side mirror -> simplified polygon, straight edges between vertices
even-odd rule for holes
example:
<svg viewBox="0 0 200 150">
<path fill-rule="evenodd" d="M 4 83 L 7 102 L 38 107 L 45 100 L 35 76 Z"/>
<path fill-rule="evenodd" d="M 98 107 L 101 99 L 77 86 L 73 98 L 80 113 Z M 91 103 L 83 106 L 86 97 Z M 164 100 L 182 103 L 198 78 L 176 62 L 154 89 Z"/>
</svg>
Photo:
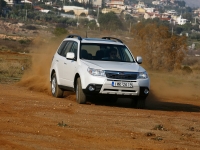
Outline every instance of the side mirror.
<svg viewBox="0 0 200 150">
<path fill-rule="evenodd" d="M 141 64 L 142 62 L 142 57 L 141 56 L 137 56 L 136 60 L 138 64 Z"/>
<path fill-rule="evenodd" d="M 66 58 L 70 60 L 74 60 L 75 58 L 75 54 L 72 52 L 67 52 Z"/>
</svg>

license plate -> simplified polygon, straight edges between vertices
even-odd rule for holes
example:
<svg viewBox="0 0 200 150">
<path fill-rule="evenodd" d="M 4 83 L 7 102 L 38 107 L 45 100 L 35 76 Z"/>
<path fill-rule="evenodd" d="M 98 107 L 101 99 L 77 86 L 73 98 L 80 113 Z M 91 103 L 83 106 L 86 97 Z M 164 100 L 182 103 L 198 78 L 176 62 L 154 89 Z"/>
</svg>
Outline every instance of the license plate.
<svg viewBox="0 0 200 150">
<path fill-rule="evenodd" d="M 125 87 L 132 88 L 133 87 L 133 83 L 129 82 L 114 82 L 113 80 L 112 85 L 114 87 Z"/>
</svg>

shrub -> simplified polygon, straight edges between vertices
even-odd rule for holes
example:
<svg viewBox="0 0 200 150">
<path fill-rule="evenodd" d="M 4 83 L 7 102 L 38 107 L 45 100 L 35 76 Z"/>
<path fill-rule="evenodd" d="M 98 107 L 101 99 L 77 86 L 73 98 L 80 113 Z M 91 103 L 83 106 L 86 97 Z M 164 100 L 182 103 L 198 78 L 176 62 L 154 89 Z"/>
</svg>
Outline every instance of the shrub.
<svg viewBox="0 0 200 150">
<path fill-rule="evenodd" d="M 27 39 L 23 39 L 19 40 L 19 43 L 22 44 L 30 44 L 31 42 L 31 40 Z"/>
<path fill-rule="evenodd" d="M 57 36 L 67 35 L 68 33 L 68 31 L 64 28 L 56 27 L 53 32 L 54 35 Z"/>
<path fill-rule="evenodd" d="M 193 72 L 191 68 L 188 66 L 184 66 L 182 69 L 183 73 L 190 74 Z"/>
<path fill-rule="evenodd" d="M 29 30 L 37 30 L 37 27 L 31 25 L 27 25 L 25 28 Z"/>
</svg>

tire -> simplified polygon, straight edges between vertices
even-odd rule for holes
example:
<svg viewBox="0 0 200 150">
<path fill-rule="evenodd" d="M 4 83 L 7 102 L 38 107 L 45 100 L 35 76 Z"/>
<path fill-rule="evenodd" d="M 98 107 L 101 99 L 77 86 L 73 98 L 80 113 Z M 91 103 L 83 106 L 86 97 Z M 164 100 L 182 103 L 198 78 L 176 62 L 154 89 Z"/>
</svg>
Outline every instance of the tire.
<svg viewBox="0 0 200 150">
<path fill-rule="evenodd" d="M 63 90 L 58 87 L 57 80 L 55 72 L 52 76 L 51 81 L 51 92 L 54 97 L 59 98 L 63 97 Z"/>
<path fill-rule="evenodd" d="M 131 102 L 131 106 L 134 108 L 138 108 L 137 107 L 138 98 L 137 97 L 133 97 Z"/>
<path fill-rule="evenodd" d="M 139 97 L 137 101 L 137 104 L 136 108 L 140 109 L 144 109 L 145 107 L 146 97 Z"/>
<path fill-rule="evenodd" d="M 109 99 L 111 103 L 116 103 L 118 99 L 118 97 L 114 96 L 113 96 Z"/>
<path fill-rule="evenodd" d="M 132 99 L 131 105 L 133 108 L 144 109 L 145 107 L 146 98 L 144 97 L 135 97 L 133 98 Z"/>
<path fill-rule="evenodd" d="M 83 91 L 82 89 L 81 80 L 82 79 L 78 78 L 76 84 L 76 99 L 77 103 L 81 104 L 85 104 L 86 102 L 86 96 Z"/>
</svg>

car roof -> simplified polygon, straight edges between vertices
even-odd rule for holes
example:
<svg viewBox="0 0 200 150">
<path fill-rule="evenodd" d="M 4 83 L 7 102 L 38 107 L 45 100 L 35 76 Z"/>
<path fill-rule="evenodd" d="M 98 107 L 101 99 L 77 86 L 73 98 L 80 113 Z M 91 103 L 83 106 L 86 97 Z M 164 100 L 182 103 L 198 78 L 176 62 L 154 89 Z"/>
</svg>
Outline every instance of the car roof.
<svg viewBox="0 0 200 150">
<path fill-rule="evenodd" d="M 81 43 L 98 43 L 111 44 L 123 45 L 123 43 L 117 41 L 105 39 L 97 38 L 86 38 L 82 39 Z"/>
<path fill-rule="evenodd" d="M 70 35 L 66 37 L 65 40 L 71 40 L 73 39 L 82 41 L 80 42 L 83 43 L 98 43 L 107 44 L 111 44 L 124 45 L 122 41 L 119 39 L 113 37 L 109 37 L 95 38 L 83 38 L 78 35 Z"/>
</svg>

